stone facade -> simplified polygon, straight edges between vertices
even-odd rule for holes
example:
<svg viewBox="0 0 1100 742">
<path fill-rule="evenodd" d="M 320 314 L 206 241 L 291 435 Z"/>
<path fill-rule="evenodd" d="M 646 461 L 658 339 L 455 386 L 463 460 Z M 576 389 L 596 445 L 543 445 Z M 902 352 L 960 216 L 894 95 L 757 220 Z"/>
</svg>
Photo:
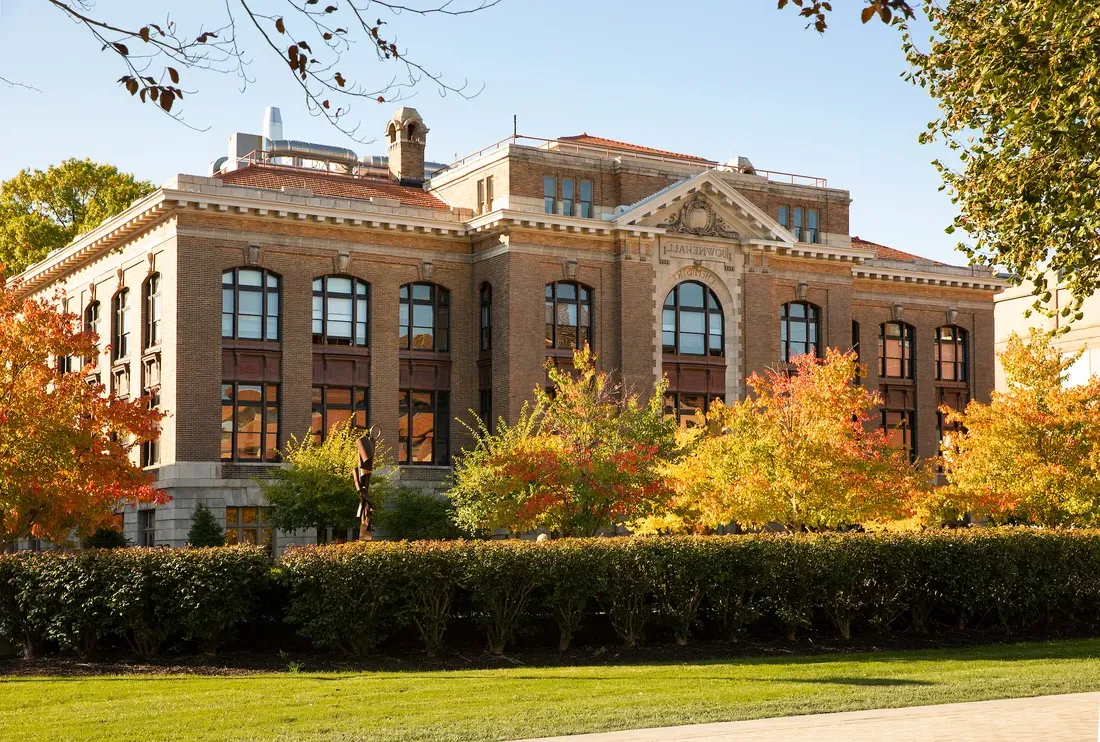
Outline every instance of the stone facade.
<svg viewBox="0 0 1100 742">
<path fill-rule="evenodd" d="M 314 388 L 325 384 L 366 389 L 370 419 L 391 449 L 399 442 L 399 404 L 414 391 L 449 399 L 447 422 L 434 423 L 435 443 L 448 436 L 452 455 L 471 442 L 460 420 L 472 413 L 513 420 L 535 387 L 546 384 L 545 361 L 571 362 L 570 349 L 547 346 L 546 286 L 564 282 L 585 293 L 587 305 L 549 310 L 563 339 L 589 328 L 557 326 L 572 310 L 590 318 L 591 343 L 602 368 L 619 373 L 628 387 L 645 392 L 665 373 L 679 401 L 742 398 L 749 375 L 783 366 L 779 316 L 788 302 L 804 302 L 817 313 L 818 349 L 858 345 L 868 372 L 862 383 L 899 394 L 912 406 L 916 455 L 934 455 L 938 445 L 937 412 L 942 386 L 933 357 L 937 327 L 965 329 L 966 378 L 953 383 L 970 397 L 986 399 L 993 384 L 993 296 L 1005 284 L 980 270 L 947 266 L 849 236 L 849 194 L 817 179 L 789 183 L 763 172 L 584 136 L 547 141 L 513 140 L 445 168 L 422 187 L 407 185 L 422 171 L 427 128 L 416 112 L 402 108 L 389 129 L 391 180 L 257 162 L 238 163 L 213 177 L 182 175 L 20 276 L 22 291 L 42 295 L 62 288 L 78 313 L 100 301 L 101 375 L 105 383 L 127 383 L 132 398 L 155 386 L 165 418 L 157 461 L 149 467 L 173 500 L 155 514 L 155 544 L 183 545 L 194 505 L 205 501 L 224 521 L 226 509 L 264 506 L 256 480 L 277 463 L 245 460 L 222 445 L 224 383 L 278 389 L 268 421 L 277 416 L 278 445 L 315 427 Z M 314 280 L 326 276 L 350 277 L 369 285 L 369 342 L 339 346 L 314 342 Z M 222 336 L 223 273 L 259 269 L 278 283 L 277 338 Z M 449 347 L 399 347 L 401 287 L 419 283 L 446 290 L 450 303 L 434 317 L 448 315 Z M 112 364 L 107 345 L 112 331 L 111 300 L 121 288 L 131 288 L 133 327 L 145 327 L 144 284 L 154 272 L 160 276 L 161 340 L 155 345 L 132 341 L 129 356 Z M 663 304 L 675 286 L 706 293 L 714 311 L 703 332 L 709 352 L 695 353 L 686 314 L 672 354 L 665 349 Z M 913 328 L 913 379 L 879 379 L 879 327 L 895 320 Z M 400 473 L 408 484 L 439 491 L 450 470 L 437 449 L 431 462 L 409 463 Z M 149 518 L 131 509 L 123 514 L 127 536 L 140 544 Z M 491 294 L 489 348 L 481 347 L 483 290 Z M 275 534 L 276 547 L 313 539 L 313 534 Z"/>
</svg>

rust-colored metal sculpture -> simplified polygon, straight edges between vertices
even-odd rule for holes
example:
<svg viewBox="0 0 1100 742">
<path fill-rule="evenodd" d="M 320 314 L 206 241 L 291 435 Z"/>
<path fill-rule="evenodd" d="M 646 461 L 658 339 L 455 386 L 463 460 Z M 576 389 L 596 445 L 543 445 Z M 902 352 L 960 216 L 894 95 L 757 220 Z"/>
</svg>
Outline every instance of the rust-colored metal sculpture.
<svg viewBox="0 0 1100 742">
<path fill-rule="evenodd" d="M 359 463 L 355 470 L 353 475 L 356 491 L 360 499 L 357 515 L 360 521 L 359 541 L 372 541 L 372 521 L 373 505 L 370 499 L 370 484 L 374 463 L 377 442 L 380 437 L 380 428 L 375 424 L 357 443 L 358 459 Z"/>
</svg>

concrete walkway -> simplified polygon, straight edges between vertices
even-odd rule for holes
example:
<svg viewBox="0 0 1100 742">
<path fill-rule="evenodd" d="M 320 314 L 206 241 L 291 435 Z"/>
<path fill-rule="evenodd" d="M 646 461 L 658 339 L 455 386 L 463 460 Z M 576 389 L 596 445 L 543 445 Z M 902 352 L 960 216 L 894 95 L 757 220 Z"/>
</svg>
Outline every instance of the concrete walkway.
<svg viewBox="0 0 1100 742">
<path fill-rule="evenodd" d="M 695 742 L 714 740 L 722 742 L 881 742 L 1097 742 L 1100 711 L 1100 693 L 1083 693 L 1042 697 L 787 717 L 737 722 L 707 724 L 551 738 L 556 742 Z M 550 738 L 526 742 L 550 742 Z"/>
</svg>

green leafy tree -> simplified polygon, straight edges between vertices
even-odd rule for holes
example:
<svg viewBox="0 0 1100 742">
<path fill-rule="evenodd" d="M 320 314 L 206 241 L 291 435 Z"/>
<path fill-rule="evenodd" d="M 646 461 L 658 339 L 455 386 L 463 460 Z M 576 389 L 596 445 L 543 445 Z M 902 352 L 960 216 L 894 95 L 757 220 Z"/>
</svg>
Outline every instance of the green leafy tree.
<svg viewBox="0 0 1100 742">
<path fill-rule="evenodd" d="M 350 420 L 331 427 L 322 443 L 318 443 L 308 434 L 301 439 L 291 436 L 281 454 L 288 467 L 273 470 L 270 480 L 258 480 L 266 498 L 272 508 L 269 518 L 273 526 L 286 532 L 306 528 L 318 528 L 318 542 L 323 541 L 328 528 L 351 529 L 360 524 L 356 515 L 359 501 L 352 477 L 358 463 L 357 442 L 365 433 L 352 425 Z M 371 485 L 371 497 L 377 513 L 393 488 L 384 470 L 388 465 L 386 452 L 380 448 L 376 455 Z"/>
<path fill-rule="evenodd" d="M 959 212 L 947 232 L 965 231 L 972 242 L 958 246 L 976 264 L 1005 269 L 1018 281 L 1031 281 L 1036 298 L 1034 308 L 1052 316 L 1050 276 L 1058 276 L 1074 298 L 1057 311 L 1064 318 L 1078 319 L 1082 301 L 1100 287 L 1100 156 L 1100 7 L 1093 3 L 1052 0 L 953 0 L 944 3 L 933 0 L 864 0 L 863 22 L 878 17 L 902 30 L 902 46 L 911 67 L 908 78 L 929 92 L 941 112 L 920 136 L 921 142 L 943 141 L 959 159 L 933 161 Z M 814 27 L 823 32 L 830 3 L 820 0 L 791 0 Z M 927 44 L 914 38 L 914 8 L 922 9 L 933 30 Z"/>
<path fill-rule="evenodd" d="M 445 496 L 403 488 L 397 488 L 389 497 L 385 508 L 376 510 L 374 521 L 387 538 L 398 540 L 413 540 L 457 538 L 459 533 L 454 520 L 454 508 L 449 499 Z"/>
<path fill-rule="evenodd" d="M 125 548 L 131 544 L 122 532 L 113 528 L 100 527 L 94 533 L 84 541 L 84 545 L 88 548 L 102 548 L 106 549 Z"/>
<path fill-rule="evenodd" d="M 476 441 L 472 450 L 464 450 L 455 465 L 455 483 L 449 494 L 456 507 L 458 524 L 470 530 L 505 528 L 515 531 L 545 528 L 559 534 L 594 535 L 603 529 L 647 515 L 663 504 L 672 493 L 658 466 L 678 455 L 674 423 L 665 419 L 662 407 L 664 385 L 660 382 L 647 402 L 613 382 L 609 374 L 596 371 L 593 357 L 587 348 L 575 352 L 574 373 L 547 366 L 554 393 L 536 387 L 534 405 L 525 407 L 515 425 L 499 422 L 495 433 L 482 426 L 473 431 Z"/>
<path fill-rule="evenodd" d="M 191 517 L 191 526 L 189 530 L 187 544 L 195 548 L 224 546 L 225 542 L 224 532 L 210 508 L 204 503 L 199 503 Z"/>
<path fill-rule="evenodd" d="M 66 245 L 79 235 L 96 227 L 104 220 L 124 210 L 136 200 L 152 192 L 154 188 L 150 181 L 137 181 L 133 175 L 122 173 L 114 166 L 97 164 L 89 160 L 70 159 L 44 170 L 23 170 L 13 178 L 0 184 L 0 265 L 10 274 L 17 273 L 43 258 L 52 251 Z"/>
<path fill-rule="evenodd" d="M 961 427 L 947 442 L 943 458 L 948 487 L 936 493 L 931 515 L 944 519 L 958 518 L 966 513 L 1000 522 L 1021 522 L 1049 526 L 1100 526 L 1100 378 L 1094 376 L 1084 385 L 1068 386 L 1068 371 L 1077 356 L 1063 357 L 1046 333 L 1033 329 L 1027 342 L 1014 333 L 1000 359 L 1007 379 L 1005 391 L 995 391 L 989 404 L 972 401 L 963 412 L 944 409 L 948 423 Z"/>
<path fill-rule="evenodd" d="M 816 530 L 908 517 L 928 480 L 927 472 L 910 462 L 906 451 L 891 447 L 885 431 L 869 427 L 870 411 L 881 402 L 877 393 L 853 382 L 859 366 L 854 353 L 829 349 L 824 360 L 805 355 L 792 360 L 793 372 L 773 371 L 764 376 L 754 374 L 747 382 L 752 395 L 727 407 L 717 402 L 707 414 L 707 428 L 690 453 L 665 471 L 678 493 L 666 515 L 636 524 L 641 531 L 690 531 L 736 523 L 758 528 L 776 522 L 791 531 Z"/>
</svg>

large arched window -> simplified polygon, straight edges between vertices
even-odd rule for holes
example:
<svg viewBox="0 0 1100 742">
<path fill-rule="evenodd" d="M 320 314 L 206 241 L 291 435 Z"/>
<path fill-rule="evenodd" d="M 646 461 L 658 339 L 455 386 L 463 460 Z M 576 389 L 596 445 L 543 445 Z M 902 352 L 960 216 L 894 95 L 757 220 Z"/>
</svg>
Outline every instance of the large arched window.
<svg viewBox="0 0 1100 742">
<path fill-rule="evenodd" d="M 954 326 L 943 326 L 936 329 L 935 343 L 936 379 L 945 381 L 958 382 L 963 382 L 967 381 L 968 365 L 967 332 L 961 328 Z"/>
<path fill-rule="evenodd" d="M 112 359 L 114 361 L 127 358 L 129 354 L 129 345 L 131 326 L 131 320 L 130 293 L 128 289 L 123 289 L 116 293 L 112 300 L 112 323 L 111 327 Z"/>
<path fill-rule="evenodd" d="M 486 283 L 482 285 L 480 292 L 479 317 L 479 347 L 480 351 L 487 351 L 491 350 L 492 333 L 492 293 L 490 284 Z"/>
<path fill-rule="evenodd" d="M 222 285 L 222 338 L 279 341 L 280 300 L 280 278 L 276 274 L 258 268 L 238 268 L 224 271 Z"/>
<path fill-rule="evenodd" d="M 314 344 L 367 347 L 369 343 L 369 315 L 370 289 L 366 282 L 346 276 L 336 276 L 315 278 L 312 285 L 312 332 Z"/>
<path fill-rule="evenodd" d="M 545 288 L 545 343 L 547 348 L 566 349 L 582 348 L 586 345 L 592 345 L 593 312 L 592 314 L 593 292 L 591 288 L 575 282 L 562 281 L 547 284 Z"/>
<path fill-rule="evenodd" d="M 162 304 L 160 290 L 160 273 L 154 273 L 147 278 L 143 286 L 144 332 L 143 349 L 145 349 L 159 345 L 161 340 Z"/>
<path fill-rule="evenodd" d="M 428 283 L 411 283 L 402 286 L 399 291 L 399 349 L 444 352 L 449 351 L 449 291 L 440 286 Z"/>
<path fill-rule="evenodd" d="M 662 316 L 662 344 L 664 353 L 686 355 L 707 355 L 721 358 L 724 354 L 724 322 L 722 308 L 715 293 L 699 282 L 687 281 L 679 284 L 670 291 L 664 302 Z"/>
<path fill-rule="evenodd" d="M 880 326 L 879 350 L 880 364 L 880 375 L 884 378 L 914 379 L 913 347 L 914 343 L 914 328 L 907 324 L 899 322 L 887 322 Z"/>
<path fill-rule="evenodd" d="M 820 338 L 820 309 L 815 305 L 802 301 L 785 303 L 781 309 L 781 361 L 790 362 L 795 356 L 809 354 L 817 358 L 821 355 Z"/>
</svg>

